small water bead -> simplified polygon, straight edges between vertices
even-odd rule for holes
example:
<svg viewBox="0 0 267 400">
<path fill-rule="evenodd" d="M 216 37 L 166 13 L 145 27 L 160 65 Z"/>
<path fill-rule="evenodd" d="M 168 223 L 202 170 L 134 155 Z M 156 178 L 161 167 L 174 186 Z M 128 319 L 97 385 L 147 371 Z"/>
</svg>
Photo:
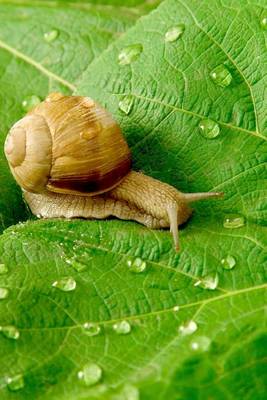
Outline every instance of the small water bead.
<svg viewBox="0 0 267 400">
<path fill-rule="evenodd" d="M 119 108 L 124 114 L 129 115 L 132 109 L 134 101 L 134 97 L 131 95 L 126 95 L 128 96 L 124 96 L 119 102 L 118 106 Z"/>
<path fill-rule="evenodd" d="M 199 123 L 199 127 L 201 135 L 206 138 L 209 139 L 213 139 L 217 137 L 220 133 L 220 126 L 214 121 L 210 119 L 204 119 Z"/>
<path fill-rule="evenodd" d="M 121 399 L 126 400 L 138 400 L 140 399 L 139 390 L 138 388 L 129 383 L 128 383 L 123 386 L 123 388 L 122 392 L 123 398 Z"/>
<path fill-rule="evenodd" d="M 74 257 L 70 259 L 66 259 L 66 263 L 68 264 L 78 272 L 82 272 L 88 268 L 88 265 L 79 261 L 76 257 Z"/>
<path fill-rule="evenodd" d="M 7 338 L 11 339 L 16 340 L 20 337 L 20 333 L 18 329 L 14 326 L 12 325 L 8 325 L 10 326 L 0 326 L 0 332 Z"/>
<path fill-rule="evenodd" d="M 6 380 L 7 386 L 10 391 L 17 391 L 25 387 L 24 379 L 23 375 L 19 374 L 17 375 L 12 377 L 8 377 Z"/>
<path fill-rule="evenodd" d="M 199 351 L 204 352 L 209 350 L 211 342 L 211 339 L 206 336 L 199 336 L 193 339 L 190 344 L 190 348 L 194 351 Z"/>
<path fill-rule="evenodd" d="M 8 273 L 8 267 L 4 264 L 0 264 L 0 275 L 2 275 Z"/>
<path fill-rule="evenodd" d="M 212 79 L 217 85 L 221 87 L 225 87 L 229 86 L 232 81 L 232 76 L 230 72 L 227 68 L 227 67 L 222 64 L 220 65 L 219 65 L 211 71 L 210 75 Z"/>
<path fill-rule="evenodd" d="M 93 363 L 87 363 L 78 373 L 78 379 L 82 381 L 86 386 L 91 386 L 99 382 L 102 376 L 102 370 L 97 364 Z"/>
<path fill-rule="evenodd" d="M 41 102 L 41 100 L 38 96 L 34 95 L 33 95 L 25 98 L 22 102 L 22 106 L 25 111 L 29 111 Z"/>
<path fill-rule="evenodd" d="M 198 286 L 204 289 L 213 290 L 214 290 L 217 288 L 219 280 L 218 273 L 212 275 L 208 275 L 202 278 L 195 283 L 194 286 Z"/>
<path fill-rule="evenodd" d="M 176 312 L 178 312 L 180 309 L 181 308 L 177 305 L 173 307 L 173 311 Z"/>
<path fill-rule="evenodd" d="M 52 30 L 44 33 L 44 40 L 49 43 L 53 42 L 58 36 L 59 35 L 59 31 L 55 29 Z"/>
<path fill-rule="evenodd" d="M 245 220 L 244 216 L 237 214 L 229 214 L 224 217 L 224 219 L 223 224 L 224 228 L 233 229 L 243 227 L 245 224 Z"/>
<path fill-rule="evenodd" d="M 229 270 L 233 269 L 235 267 L 236 263 L 236 259 L 231 255 L 227 255 L 226 257 L 221 260 L 221 263 L 224 269 Z"/>
<path fill-rule="evenodd" d="M 9 294 L 9 290 L 6 288 L 0 288 L 0 300 L 6 299 L 7 298 Z"/>
<path fill-rule="evenodd" d="M 185 25 L 184 24 L 181 24 L 174 26 L 169 29 L 165 34 L 165 42 L 172 42 L 176 41 L 179 37 L 181 37 L 185 29 Z"/>
<path fill-rule="evenodd" d="M 265 29 L 267 29 L 267 16 L 266 16 L 262 18 L 261 22 L 261 26 Z"/>
<path fill-rule="evenodd" d="M 140 258 L 136 258 L 134 261 L 130 260 L 127 261 L 127 264 L 131 272 L 137 273 L 141 273 L 141 272 L 145 271 L 146 267 L 146 262 L 144 261 Z"/>
<path fill-rule="evenodd" d="M 195 321 L 191 320 L 185 324 L 180 326 L 178 330 L 180 331 L 178 332 L 184 336 L 190 335 L 194 333 L 198 328 L 198 327 Z"/>
<path fill-rule="evenodd" d="M 83 326 L 84 330 L 87 336 L 97 336 L 101 331 L 101 327 L 97 324 L 89 322 L 85 322 Z"/>
<path fill-rule="evenodd" d="M 113 325 L 113 328 L 116 333 L 121 335 L 125 335 L 131 332 L 131 326 L 129 322 L 125 320 L 121 320 L 123 321 L 118 322 Z"/>
<path fill-rule="evenodd" d="M 54 282 L 53 282 L 52 286 L 55 287 L 60 290 L 63 291 L 67 292 L 75 290 L 76 286 L 76 281 L 71 277 L 63 277 L 65 278 L 61 278 L 61 279 Z"/>
<path fill-rule="evenodd" d="M 120 65 L 126 65 L 130 64 L 138 59 L 143 50 L 143 46 L 140 44 L 132 44 L 123 48 L 119 54 L 118 59 Z"/>
</svg>

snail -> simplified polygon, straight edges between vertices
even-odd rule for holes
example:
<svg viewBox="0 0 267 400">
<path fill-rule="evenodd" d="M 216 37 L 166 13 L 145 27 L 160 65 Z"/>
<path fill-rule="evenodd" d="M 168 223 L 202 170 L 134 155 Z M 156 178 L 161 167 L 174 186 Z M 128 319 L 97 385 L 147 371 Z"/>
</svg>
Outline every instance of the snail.
<svg viewBox="0 0 267 400">
<path fill-rule="evenodd" d="M 152 229 L 169 228 L 172 234 L 175 248 L 179 250 L 178 226 L 186 221 L 192 213 L 189 203 L 200 199 L 217 198 L 223 196 L 221 192 L 183 193 L 170 185 L 138 172 L 131 170 L 131 153 L 119 126 L 108 112 L 89 97 L 73 96 L 66 96 L 59 93 L 51 93 L 46 99 L 31 110 L 10 129 L 5 142 L 5 153 L 13 176 L 22 189 L 24 198 L 34 215 L 44 218 L 92 218 L 101 219 L 111 216 L 127 220 L 134 220 Z"/>
</svg>

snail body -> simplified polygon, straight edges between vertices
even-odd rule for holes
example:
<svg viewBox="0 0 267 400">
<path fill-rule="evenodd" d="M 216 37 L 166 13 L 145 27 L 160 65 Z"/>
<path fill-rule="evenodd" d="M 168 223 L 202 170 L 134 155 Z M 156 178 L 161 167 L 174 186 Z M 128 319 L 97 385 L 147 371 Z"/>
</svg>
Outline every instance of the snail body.
<svg viewBox="0 0 267 400">
<path fill-rule="evenodd" d="M 185 194 L 165 183 L 131 170 L 131 153 L 118 125 L 107 111 L 88 97 L 74 96 L 64 96 L 59 93 L 52 93 L 12 127 L 5 142 L 5 152 L 12 174 L 22 189 L 24 197 L 34 215 L 45 218 L 103 218 L 114 216 L 121 219 L 134 220 L 153 229 L 170 227 L 174 239 L 175 249 L 179 249 L 178 226 L 186 221 L 192 213 L 189 202 L 214 197 L 220 197 L 222 193 L 214 192 Z"/>
</svg>

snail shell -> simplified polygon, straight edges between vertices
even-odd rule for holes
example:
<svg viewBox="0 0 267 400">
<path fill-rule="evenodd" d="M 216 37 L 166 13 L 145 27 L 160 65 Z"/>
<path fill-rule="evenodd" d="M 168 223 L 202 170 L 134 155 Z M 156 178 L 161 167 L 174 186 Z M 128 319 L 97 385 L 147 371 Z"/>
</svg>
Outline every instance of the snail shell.
<svg viewBox="0 0 267 400">
<path fill-rule="evenodd" d="M 52 93 L 12 127 L 5 142 L 5 152 L 12 173 L 18 183 L 24 190 L 35 193 L 42 193 L 48 190 L 53 192 L 91 196 L 108 191 L 117 185 L 131 169 L 131 158 L 130 151 L 119 126 L 105 109 L 88 97 L 74 96 L 64 96 L 59 93 Z"/>
</svg>

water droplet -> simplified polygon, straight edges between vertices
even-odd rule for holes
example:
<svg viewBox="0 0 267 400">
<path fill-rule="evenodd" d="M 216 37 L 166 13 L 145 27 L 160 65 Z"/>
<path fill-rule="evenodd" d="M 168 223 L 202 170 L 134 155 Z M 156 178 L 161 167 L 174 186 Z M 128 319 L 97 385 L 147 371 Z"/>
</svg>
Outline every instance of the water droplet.
<svg viewBox="0 0 267 400">
<path fill-rule="evenodd" d="M 63 277 L 65 278 L 61 278 L 61 279 L 54 282 L 53 282 L 52 286 L 58 288 L 59 290 L 64 291 L 66 292 L 75 290 L 76 286 L 76 281 L 71 277 Z"/>
<path fill-rule="evenodd" d="M 185 25 L 184 24 L 181 24 L 174 26 L 169 29 L 165 34 L 165 42 L 172 42 L 176 41 L 179 37 L 181 37 L 185 29 Z"/>
<path fill-rule="evenodd" d="M 210 119 L 204 119 L 199 123 L 199 127 L 201 135 L 206 138 L 208 139 L 212 139 L 217 137 L 220 133 L 220 126 L 214 121 Z"/>
<path fill-rule="evenodd" d="M 197 336 L 199 337 L 195 337 L 194 340 L 191 341 L 190 346 L 193 351 L 200 351 L 204 352 L 209 350 L 211 342 L 211 339 L 206 336 Z"/>
<path fill-rule="evenodd" d="M 2 275 L 8 273 L 8 269 L 6 265 L 4 264 L 0 264 L 0 275 Z"/>
<path fill-rule="evenodd" d="M 232 76 L 230 72 L 227 68 L 227 67 L 222 64 L 220 65 L 219 65 L 211 71 L 210 75 L 212 79 L 218 86 L 225 87 L 229 86 L 232 80 Z"/>
<path fill-rule="evenodd" d="M 229 214 L 224 217 L 223 225 L 224 227 L 229 229 L 233 229 L 237 228 L 242 227 L 245 225 L 245 220 L 244 216 L 237 214 Z"/>
<path fill-rule="evenodd" d="M 145 271 L 146 267 L 146 262 L 144 261 L 140 258 L 136 258 L 134 261 L 130 260 L 127 261 L 127 264 L 131 272 L 137 273 L 141 273 L 141 272 Z"/>
<path fill-rule="evenodd" d="M 78 379 L 82 381 L 86 386 L 91 386 L 99 382 L 102 376 L 102 370 L 97 364 L 93 363 L 87 363 L 78 373 Z"/>
<path fill-rule="evenodd" d="M 17 340 L 19 338 L 20 334 L 19 330 L 14 326 L 10 325 L 8 326 L 0 326 L 0 332 L 6 337 L 10 339 Z"/>
<path fill-rule="evenodd" d="M 263 17 L 261 21 L 261 26 L 265 29 L 267 29 L 267 16 L 265 17 Z"/>
<path fill-rule="evenodd" d="M 132 95 L 126 95 L 128 96 L 124 96 L 119 102 L 119 104 L 118 106 L 121 111 L 127 115 L 131 112 L 133 106 L 134 98 Z"/>
<path fill-rule="evenodd" d="M 143 50 L 143 46 L 140 44 L 132 44 L 122 49 L 118 56 L 119 64 L 122 65 L 127 65 L 138 59 Z"/>
<path fill-rule="evenodd" d="M 14 391 L 16 391 L 22 389 L 24 386 L 25 385 L 23 376 L 20 374 L 17 375 L 12 377 L 8 377 L 6 380 L 7 384 L 9 390 Z"/>
<path fill-rule="evenodd" d="M 118 334 L 123 335 L 130 333 L 131 329 L 131 326 L 129 322 L 125 320 L 122 320 L 122 321 L 115 323 L 113 326 L 114 331 Z"/>
<path fill-rule="evenodd" d="M 179 328 L 179 332 L 184 336 L 193 334 L 198 328 L 198 327 L 195 321 L 191 320 L 185 324 L 180 326 Z"/>
<path fill-rule="evenodd" d="M 202 278 L 195 283 L 194 286 L 198 286 L 204 289 L 213 290 L 214 290 L 217 288 L 219 280 L 218 274 L 217 273 L 213 275 L 208 275 Z"/>
<path fill-rule="evenodd" d="M 224 269 L 229 270 L 233 269 L 235 267 L 236 263 L 236 259 L 231 255 L 227 255 L 226 257 L 221 260 L 221 263 Z"/>
<path fill-rule="evenodd" d="M 0 300 L 5 299 L 7 298 L 9 294 L 9 290 L 6 288 L 0 288 Z"/>
<path fill-rule="evenodd" d="M 41 102 L 41 100 L 38 96 L 34 95 L 33 95 L 25 98 L 22 102 L 22 106 L 25 111 L 29 111 Z"/>
<path fill-rule="evenodd" d="M 98 335 L 101 331 L 101 327 L 98 324 L 87 322 L 83 324 L 84 332 L 85 332 L 87 336 L 94 336 Z"/>
<path fill-rule="evenodd" d="M 173 307 L 173 311 L 176 312 L 178 312 L 180 309 L 181 308 L 177 305 Z"/>
<path fill-rule="evenodd" d="M 53 42 L 58 36 L 59 35 L 59 31 L 55 29 L 52 30 L 44 33 L 44 40 L 49 43 Z"/>
<path fill-rule="evenodd" d="M 140 399 L 139 392 L 138 388 L 129 383 L 128 383 L 124 385 L 122 390 L 123 400 L 138 400 Z"/>
</svg>

